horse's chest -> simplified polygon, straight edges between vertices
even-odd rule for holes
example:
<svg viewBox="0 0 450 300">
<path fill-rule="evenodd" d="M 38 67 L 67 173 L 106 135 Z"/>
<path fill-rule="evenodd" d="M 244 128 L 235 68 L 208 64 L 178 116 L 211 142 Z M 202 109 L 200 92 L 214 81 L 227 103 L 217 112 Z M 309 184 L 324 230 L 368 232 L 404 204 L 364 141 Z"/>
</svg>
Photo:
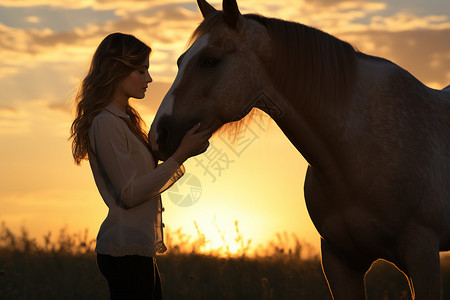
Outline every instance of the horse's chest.
<svg viewBox="0 0 450 300">
<path fill-rule="evenodd" d="M 321 236 L 336 247 L 346 251 L 357 252 L 370 250 L 371 251 L 382 251 L 388 253 L 395 242 L 395 237 L 394 232 L 398 231 L 398 224 L 391 220 L 395 219 L 388 211 L 382 210 L 375 206 L 371 206 L 372 202 L 367 199 L 356 199 L 340 187 L 327 186 L 308 171 L 307 179 L 305 183 L 305 198 L 308 210 L 311 218 Z"/>
</svg>

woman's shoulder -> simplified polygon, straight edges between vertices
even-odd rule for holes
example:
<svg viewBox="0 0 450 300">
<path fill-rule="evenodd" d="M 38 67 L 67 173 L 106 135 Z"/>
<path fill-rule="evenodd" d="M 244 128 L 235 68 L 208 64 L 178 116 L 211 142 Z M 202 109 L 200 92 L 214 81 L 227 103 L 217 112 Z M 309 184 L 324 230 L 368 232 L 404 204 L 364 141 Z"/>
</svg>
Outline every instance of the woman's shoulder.
<svg viewBox="0 0 450 300">
<path fill-rule="evenodd" d="M 94 120 L 117 120 L 117 116 L 110 112 L 106 109 L 102 109 L 94 118 Z"/>
<path fill-rule="evenodd" d="M 125 130 L 126 124 L 118 116 L 112 113 L 105 109 L 104 109 L 96 115 L 93 120 L 90 127 L 90 131 L 99 132 L 99 133 L 104 132 L 102 133 L 109 132 L 119 132 L 123 134 L 125 133 L 126 129 Z"/>
<path fill-rule="evenodd" d="M 115 123 L 120 124 L 120 118 L 117 117 L 117 116 L 105 109 L 104 109 L 98 113 L 94 118 L 92 122 L 93 125 L 108 123 Z"/>
</svg>

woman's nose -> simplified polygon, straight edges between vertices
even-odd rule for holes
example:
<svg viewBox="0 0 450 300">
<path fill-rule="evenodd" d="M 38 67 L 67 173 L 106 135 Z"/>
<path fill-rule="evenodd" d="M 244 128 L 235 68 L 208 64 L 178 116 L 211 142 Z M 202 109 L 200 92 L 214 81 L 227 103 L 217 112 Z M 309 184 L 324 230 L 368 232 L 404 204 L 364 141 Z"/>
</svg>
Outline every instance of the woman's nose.
<svg viewBox="0 0 450 300">
<path fill-rule="evenodd" d="M 149 83 L 151 83 L 153 80 L 150 74 L 148 72 L 148 76 L 147 81 Z"/>
</svg>

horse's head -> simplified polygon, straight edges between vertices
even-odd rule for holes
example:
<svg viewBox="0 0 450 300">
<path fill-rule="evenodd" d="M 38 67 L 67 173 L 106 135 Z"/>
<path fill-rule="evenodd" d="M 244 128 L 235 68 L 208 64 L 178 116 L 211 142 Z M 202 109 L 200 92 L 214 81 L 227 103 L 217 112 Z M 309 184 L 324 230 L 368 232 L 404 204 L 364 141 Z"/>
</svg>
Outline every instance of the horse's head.
<svg viewBox="0 0 450 300">
<path fill-rule="evenodd" d="M 165 160 L 175 151 L 185 133 L 197 123 L 202 123 L 200 130 L 209 129 L 215 131 L 227 123 L 239 120 L 245 116 L 251 109 L 251 101 L 262 91 L 264 83 L 260 76 L 265 73 L 263 62 L 271 55 L 269 45 L 270 41 L 266 35 L 265 27 L 257 22 L 243 16 L 239 11 L 236 0 L 223 0 L 223 11 L 218 11 L 204 0 L 197 0 L 199 7 L 204 19 L 192 36 L 192 43 L 188 50 L 179 57 L 177 64 L 179 69 L 175 81 L 166 95 L 156 115 L 149 134 L 153 151 L 159 159 Z"/>
</svg>

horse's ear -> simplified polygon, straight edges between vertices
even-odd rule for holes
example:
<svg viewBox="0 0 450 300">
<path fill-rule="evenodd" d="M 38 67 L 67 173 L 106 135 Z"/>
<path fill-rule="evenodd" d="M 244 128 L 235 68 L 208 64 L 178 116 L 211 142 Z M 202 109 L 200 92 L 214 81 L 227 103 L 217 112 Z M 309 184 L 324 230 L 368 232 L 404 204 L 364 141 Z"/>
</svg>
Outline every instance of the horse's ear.
<svg viewBox="0 0 450 300">
<path fill-rule="evenodd" d="M 217 11 L 214 7 L 204 0 L 197 0 L 198 5 L 201 12 L 204 18 L 206 19 L 208 16 Z"/>
<path fill-rule="evenodd" d="M 226 22 L 230 27 L 235 29 L 239 27 L 239 23 L 241 14 L 238 7 L 237 2 L 236 0 L 223 0 L 223 5 L 224 17 Z"/>
</svg>

